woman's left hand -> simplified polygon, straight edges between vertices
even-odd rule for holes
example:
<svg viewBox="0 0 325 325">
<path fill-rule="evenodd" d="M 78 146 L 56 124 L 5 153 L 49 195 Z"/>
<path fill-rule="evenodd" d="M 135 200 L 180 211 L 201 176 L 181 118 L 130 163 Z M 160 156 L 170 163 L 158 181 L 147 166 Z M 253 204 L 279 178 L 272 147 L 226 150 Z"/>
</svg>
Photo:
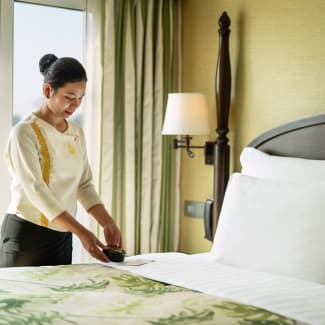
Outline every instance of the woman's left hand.
<svg viewBox="0 0 325 325">
<path fill-rule="evenodd" d="M 121 233 L 119 229 L 116 224 L 113 221 L 108 223 L 103 227 L 105 239 L 108 247 L 117 248 L 121 248 L 122 246 L 122 238 Z"/>
</svg>

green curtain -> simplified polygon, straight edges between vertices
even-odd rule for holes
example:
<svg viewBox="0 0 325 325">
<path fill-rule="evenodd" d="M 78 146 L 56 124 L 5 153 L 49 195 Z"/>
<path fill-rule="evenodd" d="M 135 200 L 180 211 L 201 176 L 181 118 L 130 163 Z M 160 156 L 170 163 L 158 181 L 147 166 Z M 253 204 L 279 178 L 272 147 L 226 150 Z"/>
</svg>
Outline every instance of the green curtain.
<svg viewBox="0 0 325 325">
<path fill-rule="evenodd" d="M 180 0 L 105 0 L 105 24 L 103 34 L 103 68 L 101 144 L 101 164 L 100 168 L 101 180 L 101 195 L 123 232 L 124 244 L 128 254 L 178 250 L 179 210 L 179 159 L 172 145 L 170 137 L 162 136 L 161 132 L 168 93 L 179 91 L 180 77 Z"/>
</svg>

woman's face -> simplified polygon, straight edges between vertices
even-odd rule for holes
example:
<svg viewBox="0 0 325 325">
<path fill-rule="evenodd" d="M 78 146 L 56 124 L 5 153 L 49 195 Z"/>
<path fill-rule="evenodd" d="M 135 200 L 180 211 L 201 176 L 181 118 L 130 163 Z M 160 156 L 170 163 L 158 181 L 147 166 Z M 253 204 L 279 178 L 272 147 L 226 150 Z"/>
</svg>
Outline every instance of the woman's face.
<svg viewBox="0 0 325 325">
<path fill-rule="evenodd" d="M 54 91 L 50 84 L 44 84 L 44 92 L 46 99 L 48 109 L 57 117 L 66 118 L 70 117 L 80 105 L 83 97 L 84 97 L 86 88 L 86 81 L 75 82 L 67 83 L 63 86 Z"/>
</svg>

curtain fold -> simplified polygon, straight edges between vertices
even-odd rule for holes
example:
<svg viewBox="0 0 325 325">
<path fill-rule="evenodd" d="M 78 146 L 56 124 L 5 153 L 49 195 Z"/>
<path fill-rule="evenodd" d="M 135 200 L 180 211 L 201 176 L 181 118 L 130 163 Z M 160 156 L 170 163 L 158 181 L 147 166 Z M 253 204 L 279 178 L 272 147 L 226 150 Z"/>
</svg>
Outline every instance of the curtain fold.
<svg viewBox="0 0 325 325">
<path fill-rule="evenodd" d="M 176 251 L 178 247 L 179 219 L 179 153 L 173 149 L 170 137 L 162 136 L 161 132 L 168 93 L 180 91 L 180 0 L 107 0 L 101 1 L 103 12 L 102 29 L 97 37 L 102 41 L 102 59 L 96 62 L 101 70 L 102 81 L 100 89 L 101 101 L 101 109 L 94 112 L 100 116 L 97 134 L 100 138 L 98 170 L 100 195 L 123 232 L 124 247 L 129 255 L 148 252 L 169 251 Z M 92 48 L 93 43 L 89 42 L 87 54 Z M 90 137 L 95 141 L 95 136 Z"/>
<path fill-rule="evenodd" d="M 104 12 L 104 0 L 92 0 L 86 2 L 85 27 L 85 46 L 84 51 L 85 65 L 88 78 L 87 89 L 87 93 L 85 97 L 83 111 L 84 129 L 86 136 L 86 143 L 89 161 L 94 177 L 94 184 L 100 195 L 101 171 L 101 149 L 102 145 L 101 140 L 102 136 L 101 132 L 102 116 L 102 93 L 103 71 L 103 34 Z M 99 234 L 99 226 L 96 221 L 92 218 L 78 205 L 78 220 L 91 231 L 97 235 Z M 95 260 L 83 249 L 78 238 L 73 248 L 74 253 L 77 257 L 74 262 L 79 263 L 94 262 Z"/>
</svg>

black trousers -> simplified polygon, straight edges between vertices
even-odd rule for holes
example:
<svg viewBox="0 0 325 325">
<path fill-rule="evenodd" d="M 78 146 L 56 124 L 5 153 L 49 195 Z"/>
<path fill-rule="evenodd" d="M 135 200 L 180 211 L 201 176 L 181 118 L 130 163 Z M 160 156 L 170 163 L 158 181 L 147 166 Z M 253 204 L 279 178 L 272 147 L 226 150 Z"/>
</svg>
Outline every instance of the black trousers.
<svg viewBox="0 0 325 325">
<path fill-rule="evenodd" d="M 29 222 L 13 214 L 7 214 L 4 219 L 1 227 L 0 246 L 0 267 L 23 266 L 61 265 L 66 264 L 71 264 L 72 260 L 72 234 L 69 232 L 65 232 L 55 231 Z"/>
</svg>

